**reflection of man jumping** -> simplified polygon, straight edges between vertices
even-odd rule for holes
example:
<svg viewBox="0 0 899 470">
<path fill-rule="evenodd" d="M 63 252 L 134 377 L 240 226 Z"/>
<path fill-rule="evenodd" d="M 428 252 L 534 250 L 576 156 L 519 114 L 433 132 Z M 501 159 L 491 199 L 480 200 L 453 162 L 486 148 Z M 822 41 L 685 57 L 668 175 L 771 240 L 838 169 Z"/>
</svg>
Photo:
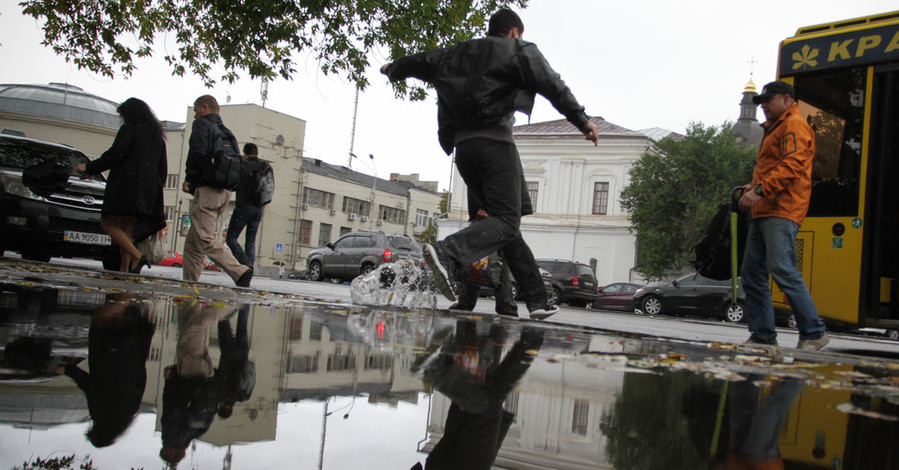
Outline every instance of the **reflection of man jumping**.
<svg viewBox="0 0 899 470">
<path fill-rule="evenodd" d="M 488 335 L 477 335 L 477 323 L 468 320 L 459 320 L 454 335 L 444 344 L 438 356 L 424 365 L 424 380 L 452 400 L 445 423 L 443 436 L 431 451 L 424 468 L 428 470 L 491 469 L 515 415 L 503 409 L 503 402 L 528 370 L 543 342 L 543 330 L 523 327 L 519 339 L 500 362 L 500 358 L 506 335 L 505 328 L 494 324 Z M 421 470 L 423 466 L 419 463 L 412 468 Z"/>
</svg>

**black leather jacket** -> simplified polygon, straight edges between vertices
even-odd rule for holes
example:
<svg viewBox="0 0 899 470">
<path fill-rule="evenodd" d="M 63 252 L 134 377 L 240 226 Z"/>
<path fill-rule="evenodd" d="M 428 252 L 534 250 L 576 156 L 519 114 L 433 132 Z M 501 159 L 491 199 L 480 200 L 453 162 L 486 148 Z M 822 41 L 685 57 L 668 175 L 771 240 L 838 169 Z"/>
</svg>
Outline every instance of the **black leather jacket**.
<svg viewBox="0 0 899 470">
<path fill-rule="evenodd" d="M 388 65 L 385 72 L 392 82 L 412 77 L 425 81 L 434 86 L 438 95 L 439 140 L 443 150 L 450 154 L 456 143 L 469 137 L 484 136 L 512 141 L 513 112 L 519 111 L 530 115 L 537 92 L 544 97 L 580 131 L 590 120 L 566 84 L 550 66 L 535 44 L 514 38 L 488 37 L 460 43 L 446 48 L 436 49 L 401 58 Z"/>
</svg>

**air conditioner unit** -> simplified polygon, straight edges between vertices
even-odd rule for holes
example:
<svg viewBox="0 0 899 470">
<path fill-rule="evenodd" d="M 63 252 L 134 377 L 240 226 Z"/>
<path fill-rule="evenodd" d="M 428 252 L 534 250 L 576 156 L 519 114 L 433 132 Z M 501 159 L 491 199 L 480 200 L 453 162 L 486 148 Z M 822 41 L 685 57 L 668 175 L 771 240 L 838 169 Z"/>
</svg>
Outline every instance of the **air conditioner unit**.
<svg viewBox="0 0 899 470">
<path fill-rule="evenodd" d="M 357 214 L 355 213 L 349 213 L 348 218 L 351 222 L 352 221 L 356 220 Z"/>
<path fill-rule="evenodd" d="M 369 218 L 368 216 L 362 216 L 361 219 L 362 222 L 368 222 Z"/>
<path fill-rule="evenodd" d="M 336 215 L 336 209 L 331 209 L 330 211 L 330 215 L 332 216 Z"/>
</svg>

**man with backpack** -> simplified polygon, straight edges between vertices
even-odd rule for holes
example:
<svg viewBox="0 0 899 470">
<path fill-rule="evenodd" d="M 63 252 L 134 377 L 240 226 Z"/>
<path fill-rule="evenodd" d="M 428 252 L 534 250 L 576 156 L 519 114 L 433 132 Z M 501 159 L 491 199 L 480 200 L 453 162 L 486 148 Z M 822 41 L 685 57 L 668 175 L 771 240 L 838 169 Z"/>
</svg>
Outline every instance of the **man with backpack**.
<svg viewBox="0 0 899 470">
<path fill-rule="evenodd" d="M 271 201 L 271 196 L 274 189 L 273 170 L 269 164 L 258 159 L 258 147 L 252 143 L 246 143 L 242 149 L 245 157 L 240 166 L 240 182 L 237 190 L 235 206 L 227 229 L 226 242 L 235 258 L 241 263 L 252 268 L 255 261 L 255 247 L 257 231 L 264 213 L 264 206 Z M 238 238 L 246 226 L 244 248 L 240 245 Z"/>
<path fill-rule="evenodd" d="M 225 127 L 219 114 L 219 106 L 215 98 L 209 95 L 203 95 L 194 102 L 195 119 L 192 125 L 184 179 L 181 190 L 194 196 L 189 213 L 191 225 L 185 240 L 183 258 L 183 280 L 198 281 L 207 256 L 220 267 L 241 287 L 249 287 L 254 270 L 240 263 L 216 236 L 216 228 L 229 202 L 231 191 L 236 189 L 239 177 L 239 162 L 238 143 L 232 132 Z"/>
</svg>

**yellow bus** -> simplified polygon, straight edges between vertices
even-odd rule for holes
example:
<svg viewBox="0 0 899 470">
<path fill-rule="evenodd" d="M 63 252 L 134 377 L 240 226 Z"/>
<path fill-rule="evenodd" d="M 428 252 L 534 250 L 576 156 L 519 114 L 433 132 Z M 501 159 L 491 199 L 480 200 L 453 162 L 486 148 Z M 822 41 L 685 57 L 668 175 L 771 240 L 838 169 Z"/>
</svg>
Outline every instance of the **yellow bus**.
<svg viewBox="0 0 899 470">
<path fill-rule="evenodd" d="M 899 332 L 899 11 L 800 28 L 795 35 L 780 42 L 778 78 L 794 84 L 800 109 L 815 130 L 816 138 L 812 197 L 808 215 L 797 238 L 797 262 L 821 316 L 832 325 L 884 328 L 891 332 Z M 772 284 L 772 291 L 776 307 L 789 308 L 786 297 Z"/>
</svg>

